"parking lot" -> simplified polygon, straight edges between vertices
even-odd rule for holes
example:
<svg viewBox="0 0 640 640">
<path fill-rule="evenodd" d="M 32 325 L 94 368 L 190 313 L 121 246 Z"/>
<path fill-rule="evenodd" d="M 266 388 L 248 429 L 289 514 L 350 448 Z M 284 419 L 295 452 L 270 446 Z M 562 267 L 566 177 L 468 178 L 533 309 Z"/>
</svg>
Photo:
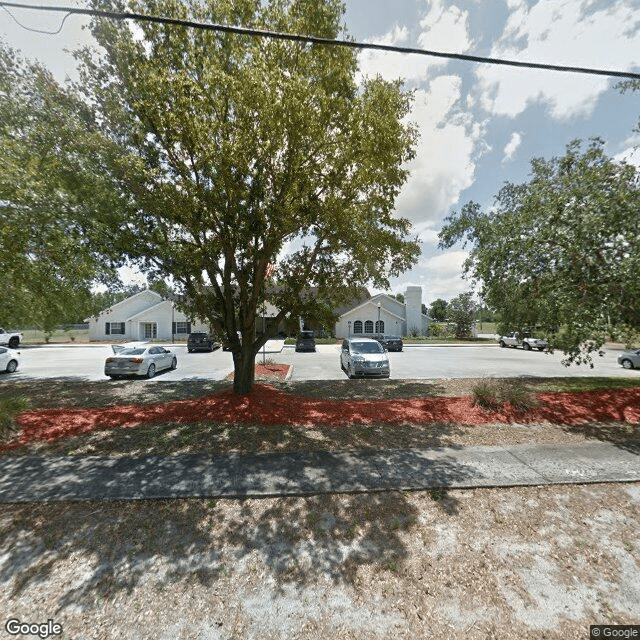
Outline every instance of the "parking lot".
<svg viewBox="0 0 640 640">
<path fill-rule="evenodd" d="M 469 346 L 406 346 L 402 353 L 390 353 L 391 379 L 419 379 L 535 376 L 544 377 L 573 376 L 629 376 L 640 375 L 640 371 L 625 371 L 616 361 L 619 351 L 607 350 L 602 358 L 596 356 L 593 369 L 583 365 L 566 367 L 562 364 L 562 353 L 551 354 L 515 349 L 503 349 L 490 344 Z M 51 345 L 20 348 L 21 363 L 17 373 L 0 375 L 0 383 L 31 379 L 65 378 L 108 381 L 103 372 L 104 361 L 112 352 L 110 344 L 100 345 Z M 315 353 L 296 353 L 294 347 L 274 341 L 264 355 L 267 360 L 293 365 L 292 380 L 312 380 L 347 379 L 339 364 L 339 345 L 319 345 Z M 185 345 L 167 346 L 178 357 L 178 368 L 160 373 L 148 383 L 158 380 L 165 381 L 193 378 L 220 380 L 233 370 L 231 353 L 220 350 L 210 353 L 188 353 Z M 255 360 L 262 363 L 263 357 L 261 352 Z"/>
</svg>

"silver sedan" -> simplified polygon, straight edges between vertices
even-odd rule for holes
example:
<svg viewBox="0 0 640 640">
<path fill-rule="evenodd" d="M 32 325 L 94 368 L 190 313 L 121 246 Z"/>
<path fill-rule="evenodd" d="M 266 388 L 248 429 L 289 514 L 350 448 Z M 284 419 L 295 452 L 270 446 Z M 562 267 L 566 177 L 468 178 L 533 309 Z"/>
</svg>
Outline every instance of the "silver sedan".
<svg viewBox="0 0 640 640">
<path fill-rule="evenodd" d="M 640 368 L 640 349 L 626 352 L 618 356 L 617 360 L 618 364 L 622 365 L 625 369 L 629 369 Z"/>
<path fill-rule="evenodd" d="M 170 350 L 158 345 L 121 348 L 114 347 L 115 354 L 106 359 L 104 371 L 105 375 L 114 379 L 127 375 L 135 375 L 153 378 L 157 372 L 166 369 L 175 369 L 177 365 L 177 358 Z"/>
</svg>

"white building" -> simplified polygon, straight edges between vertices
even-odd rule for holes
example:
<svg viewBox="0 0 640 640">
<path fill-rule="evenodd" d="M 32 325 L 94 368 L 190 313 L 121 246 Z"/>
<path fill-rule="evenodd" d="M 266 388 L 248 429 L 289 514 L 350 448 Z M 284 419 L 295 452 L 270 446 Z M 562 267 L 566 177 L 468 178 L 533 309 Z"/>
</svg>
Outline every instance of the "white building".
<svg viewBox="0 0 640 640">
<path fill-rule="evenodd" d="M 144 290 L 116 304 L 97 315 L 88 319 L 90 340 L 116 341 L 121 340 L 131 341 L 146 340 L 170 340 L 187 337 L 190 332 L 208 332 L 209 328 L 200 322 L 194 322 L 177 309 L 172 301 L 151 290 Z"/>
<path fill-rule="evenodd" d="M 377 294 L 339 316 L 335 326 L 335 336 L 342 339 L 355 334 L 371 334 L 375 333 L 400 336 L 417 335 L 427 335 L 429 328 L 429 317 L 422 313 L 422 289 L 418 286 L 409 286 L 406 291 L 404 304 L 388 294 Z"/>
</svg>

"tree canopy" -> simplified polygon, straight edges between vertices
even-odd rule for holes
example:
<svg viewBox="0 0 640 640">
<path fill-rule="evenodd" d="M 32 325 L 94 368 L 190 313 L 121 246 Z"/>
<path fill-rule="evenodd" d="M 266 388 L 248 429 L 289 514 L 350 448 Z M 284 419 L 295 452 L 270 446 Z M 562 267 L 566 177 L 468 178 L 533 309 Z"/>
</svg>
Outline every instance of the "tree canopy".
<svg viewBox="0 0 640 640">
<path fill-rule="evenodd" d="M 388 278 L 405 270 L 418 258 L 419 246 L 409 235 L 410 223 L 394 215 L 394 201 L 407 177 L 406 162 L 413 157 L 416 130 L 405 122 L 412 98 L 398 84 L 375 78 L 356 83 L 357 57 L 350 49 L 243 36 L 144 22 L 134 25 L 97 19 L 91 28 L 104 53 L 83 52 L 83 83 L 109 145 L 116 145 L 119 153 L 110 155 L 108 171 L 118 191 L 128 198 L 120 224 L 112 231 L 113 245 L 155 277 L 169 277 L 184 297 L 186 311 L 207 321 L 232 347 L 235 369 L 234 391 L 241 394 L 252 388 L 254 356 L 269 336 L 256 333 L 256 313 L 266 300 L 279 309 L 275 322 L 332 309 L 359 286 L 369 283 L 388 289 Z M 332 37 L 339 36 L 343 8 L 340 0 L 189 0 L 132 1 L 132 11 Z"/>
<path fill-rule="evenodd" d="M 111 196 L 106 197 L 96 156 L 91 151 L 97 139 L 91 113 L 84 102 L 70 88 L 59 85 L 47 70 L 37 64 L 27 63 L 0 43 L 0 237 L 0 278 L 3 304 L 0 310 L 0 323 L 6 326 L 40 326 L 47 330 L 65 321 L 77 321 L 90 299 L 90 287 L 97 281 L 112 283 L 116 277 L 110 262 L 90 241 L 89 228 L 96 238 L 103 234 L 94 212 L 103 208 L 102 221 L 108 223 Z"/>
<path fill-rule="evenodd" d="M 448 319 L 448 307 L 449 303 L 443 299 L 439 298 L 434 301 L 430 304 L 428 315 L 434 320 L 440 322 L 444 321 Z"/>
<path fill-rule="evenodd" d="M 629 336 L 640 329 L 640 254 L 638 237 L 639 175 L 635 167 L 607 158 L 600 139 L 594 139 L 587 145 L 577 140 L 568 145 L 564 157 L 532 160 L 531 180 L 519 185 L 506 183 L 495 197 L 495 206 L 484 212 L 477 203 L 470 202 L 447 219 L 440 235 L 440 247 L 447 248 L 460 241 L 472 248 L 464 270 L 480 283 L 486 303 L 501 314 L 501 331 L 536 327 L 550 339 L 550 346 L 565 350 L 568 362 L 591 362 L 591 353 L 598 350 L 608 336 Z"/>
</svg>

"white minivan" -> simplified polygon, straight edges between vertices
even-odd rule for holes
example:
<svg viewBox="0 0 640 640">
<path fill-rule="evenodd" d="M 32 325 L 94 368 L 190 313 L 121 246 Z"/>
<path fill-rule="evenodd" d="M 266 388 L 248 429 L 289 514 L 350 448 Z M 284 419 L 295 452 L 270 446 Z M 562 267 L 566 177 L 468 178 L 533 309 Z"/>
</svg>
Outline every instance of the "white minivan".
<svg viewBox="0 0 640 640">
<path fill-rule="evenodd" d="M 341 350 L 340 359 L 341 368 L 349 378 L 362 377 L 383 377 L 388 378 L 390 374 L 390 366 L 388 353 L 378 341 L 364 337 L 351 337 L 343 341 Z"/>
</svg>

